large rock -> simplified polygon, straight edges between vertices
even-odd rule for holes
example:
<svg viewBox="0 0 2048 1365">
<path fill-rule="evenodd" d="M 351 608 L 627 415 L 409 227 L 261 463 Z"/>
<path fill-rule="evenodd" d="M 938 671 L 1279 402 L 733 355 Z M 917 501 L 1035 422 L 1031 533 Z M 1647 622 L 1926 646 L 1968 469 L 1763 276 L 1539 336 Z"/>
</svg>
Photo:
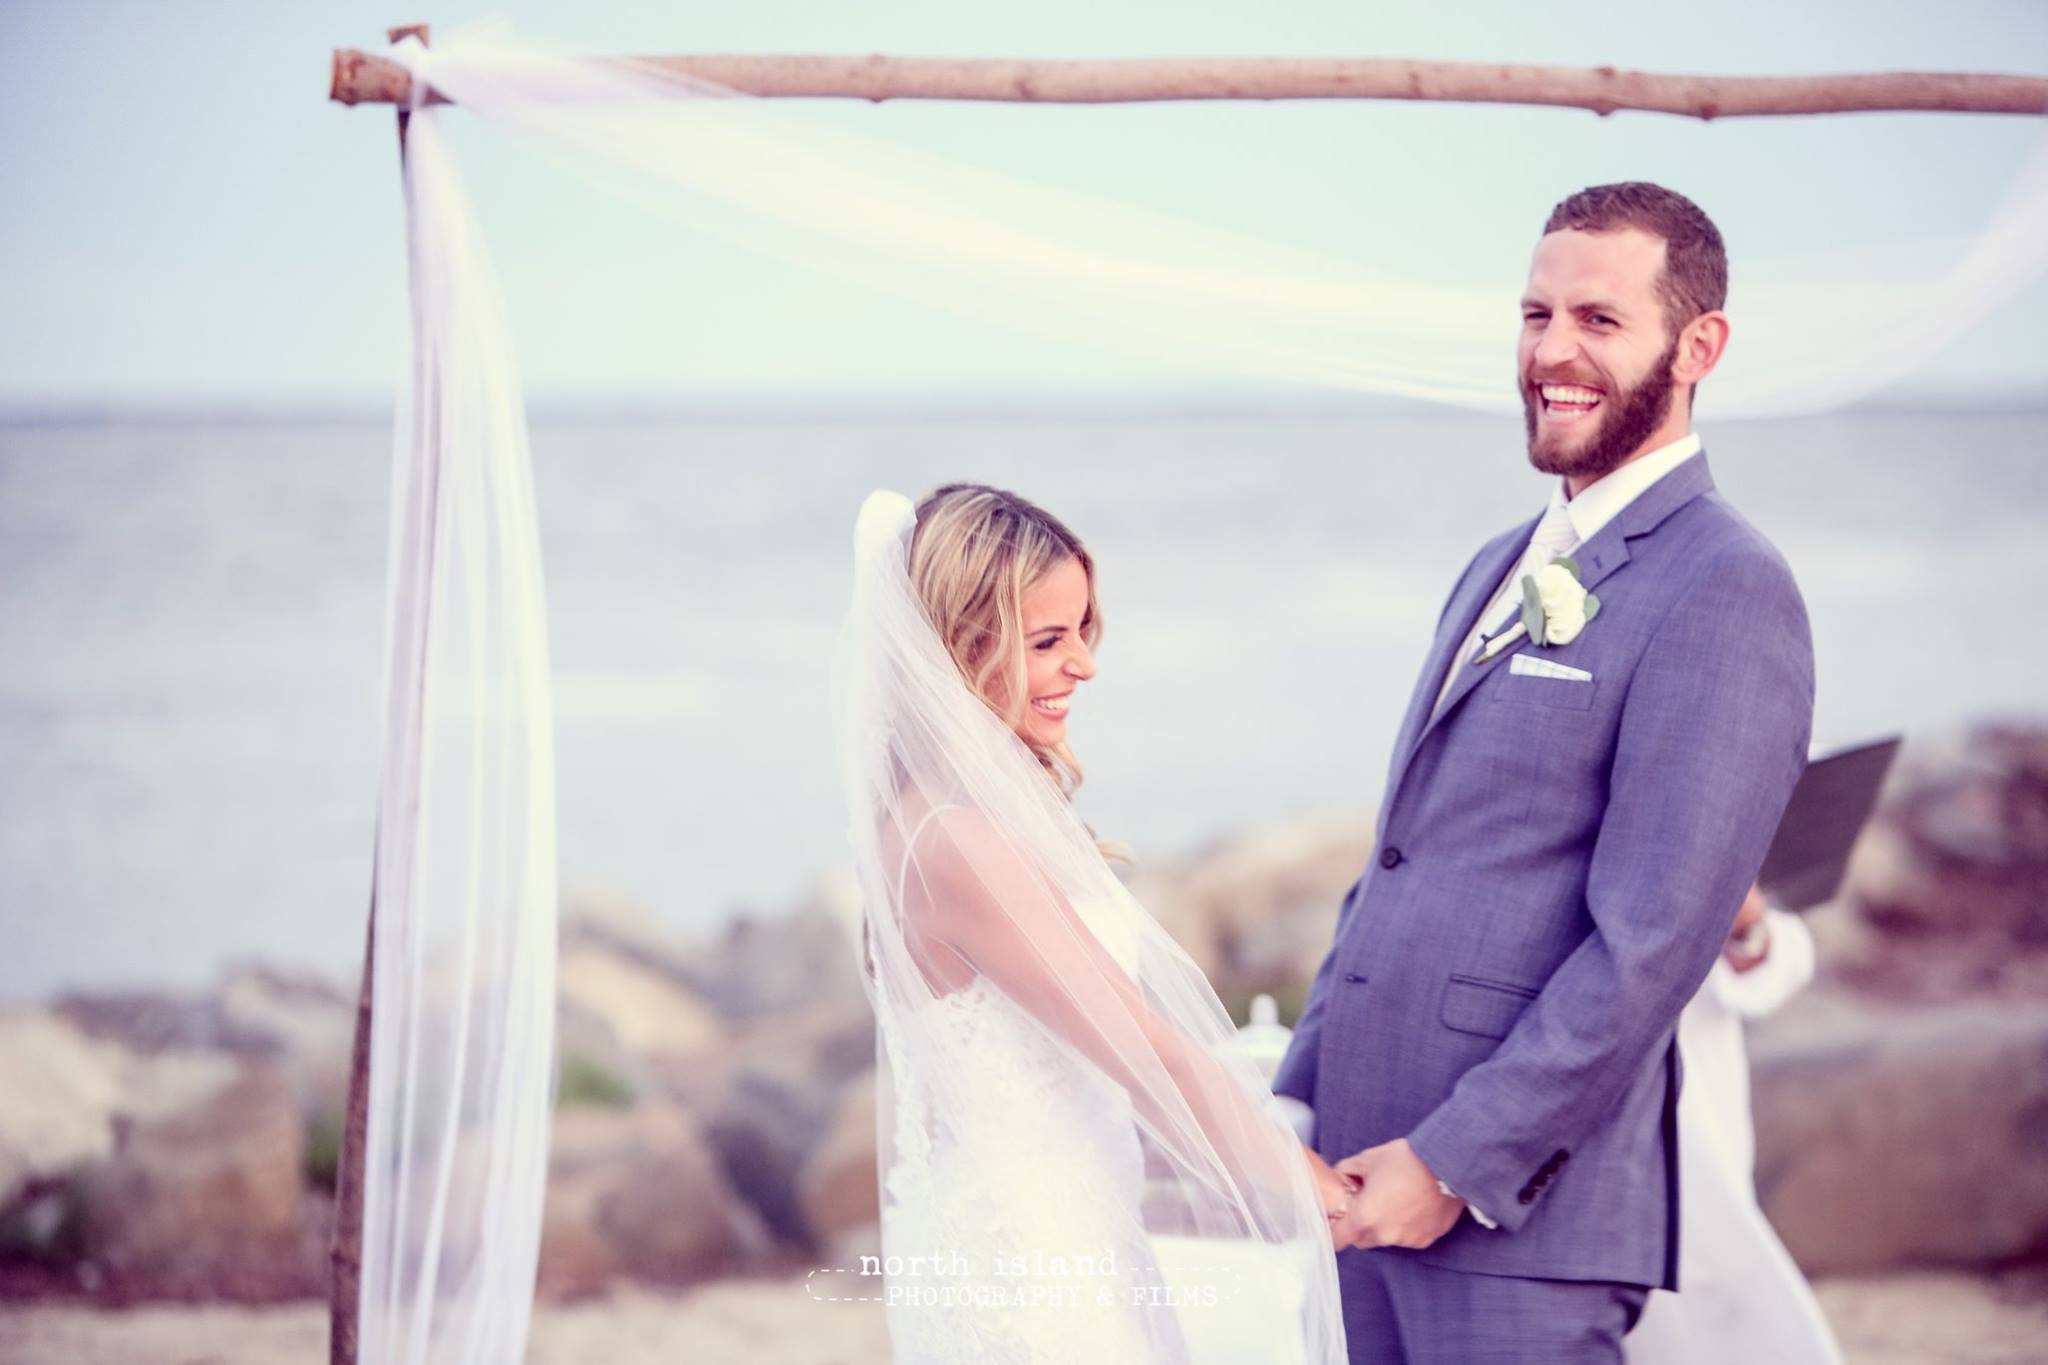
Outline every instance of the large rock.
<svg viewBox="0 0 2048 1365">
<path fill-rule="evenodd" d="M 229 966 L 209 992 L 184 994 L 144 991 L 83 992 L 62 996 L 53 1007 L 56 1013 L 96 1039 L 115 1043 L 144 1058 L 212 1053 L 232 1063 L 264 1060 L 276 1066 L 289 1085 L 304 1116 L 339 1113 L 344 1102 L 356 1007 L 355 987 L 307 970 L 289 970 L 251 964 Z"/>
<path fill-rule="evenodd" d="M 879 1222 L 879 1192 L 877 1176 L 877 1093 L 875 1072 L 870 1072 L 845 1086 L 823 1139 L 805 1162 L 797 1189 L 813 1244 L 822 1248 L 842 1247 L 849 1238 L 865 1239 L 866 1231 Z"/>
<path fill-rule="evenodd" d="M 1261 990 L 1296 998 L 1328 949 L 1341 900 L 1364 868 L 1372 845 L 1373 820 L 1367 813 L 1298 820 L 1252 832 L 1178 863 L 1140 870 L 1132 879 L 1132 890 L 1210 978 L 1227 1001 Z"/>
<path fill-rule="evenodd" d="M 0 1211 L 8 1208 L 28 1190 L 64 1179 L 89 1162 L 112 1156 L 121 1133 L 134 1125 L 174 1114 L 223 1089 L 241 1073 L 235 1061 L 213 1052 L 171 1050 L 140 1057 L 119 1044 L 89 1036 L 63 1017 L 27 1010 L 0 1011 L 0 1159 Z"/>
<path fill-rule="evenodd" d="M 583 889 L 571 895 L 564 910 L 562 939 L 565 954 L 582 945 L 595 946 L 686 989 L 728 1023 L 737 1025 L 823 1004 L 864 1000 L 859 974 L 857 946 L 858 899 L 847 877 L 824 878 L 786 910 L 769 913 L 743 911 L 732 916 L 716 936 L 702 942 L 686 940 L 659 922 L 643 904 L 618 894 Z"/>
<path fill-rule="evenodd" d="M 705 1130 L 728 1179 L 765 1220 L 779 1240 L 798 1245 L 808 1245 L 808 1225 L 797 1191 L 806 1159 L 828 1131 L 836 1104 L 836 1090 L 825 1084 L 801 1057 L 761 1056 L 736 1068 L 719 1088 L 713 1105 L 704 1114 Z"/>
<path fill-rule="evenodd" d="M 338 982 L 317 972 L 244 963 L 227 969 L 215 987 L 213 997 L 224 1035 L 241 1050 L 269 1055 L 302 1055 L 345 1048 L 352 1040 L 357 1004 L 357 985 Z"/>
<path fill-rule="evenodd" d="M 860 979 L 858 940 L 849 929 L 845 911 L 823 887 L 795 910 L 772 916 L 740 916 L 729 923 L 721 937 L 700 953 L 691 973 L 696 990 L 728 1020 L 748 1021 L 824 1004 L 866 1002 Z"/>
<path fill-rule="evenodd" d="M 579 1109 L 560 1111 L 554 1119 L 540 1260 L 539 1293 L 556 1300 L 597 1293 L 612 1279 L 627 1277 L 667 1284 L 685 1284 L 749 1268 L 767 1251 L 771 1241 L 758 1218 L 725 1182 L 711 1153 L 687 1115 L 667 1106 L 644 1105 L 632 1110 Z"/>
<path fill-rule="evenodd" d="M 559 939 L 563 954 L 583 945 L 600 947 L 673 981 L 686 984 L 693 980 L 692 946 L 656 916 L 646 903 L 627 893 L 603 887 L 581 887 L 565 892 L 561 908 Z"/>
<path fill-rule="evenodd" d="M 1823 968 L 1867 992 L 1892 1000 L 1945 1001 L 1995 994 L 2048 999 L 2048 729 L 1988 724 L 1958 735 L 1917 742 L 1904 751 L 1878 811 L 1852 859 L 1846 891 L 1858 922 L 1823 954 Z"/>
<path fill-rule="evenodd" d="M 305 1132 L 297 1101 L 286 1078 L 274 1066 L 255 1065 L 227 1087 L 181 1113 L 134 1125 L 107 1160 L 89 1167 L 78 1177 L 87 1255 L 115 1299 L 206 1298 L 269 1301 L 319 1293 L 325 1277 L 324 1236 L 305 1198 Z"/>
<path fill-rule="evenodd" d="M 0 1207 L 8 1206 L 29 1183 L 64 1173 L 92 1159 L 111 1155 L 114 1143 L 114 1117 L 119 1104 L 123 1054 L 117 1046 L 89 1038 L 69 1022 L 33 1011 L 0 1012 L 0 1094 L 8 1098 L 0 1107 Z"/>
<path fill-rule="evenodd" d="M 246 1057 L 279 1056 L 306 1051 L 353 1031 L 355 1000 L 353 988 L 309 971 L 240 964 L 226 970 L 211 992 L 109 991 L 75 992 L 59 997 L 54 1010 L 92 1036 L 114 1041 L 142 1055 L 175 1049 L 221 1050 Z"/>
<path fill-rule="evenodd" d="M 845 878 L 827 878 L 801 897 L 792 908 L 774 913 L 738 912 L 716 935 L 705 941 L 686 940 L 659 923 L 645 906 L 626 897 L 585 890 L 572 895 L 562 928 L 563 960 L 567 962 L 587 951 L 637 969 L 642 991 L 658 978 L 707 1008 L 732 1031 L 742 1033 L 756 1023 L 828 1009 L 842 1013 L 866 1007 L 858 966 L 857 896 Z M 598 1003 L 580 998 L 580 1008 Z M 676 1047 L 671 1054 L 694 1050 Z"/>
<path fill-rule="evenodd" d="M 736 1033 L 727 1053 L 674 1065 L 654 1073 L 654 1092 L 702 1117 L 708 1135 L 731 1182 L 762 1215 L 781 1240 L 809 1246 L 808 1224 L 796 1189 L 807 1158 L 828 1132 L 844 1084 L 875 1064 L 875 1024 L 865 999 L 850 1001 L 841 998 L 754 1021 Z"/>
<path fill-rule="evenodd" d="M 558 991 L 563 1004 L 602 1022 L 630 1056 L 653 1061 L 664 1061 L 716 1051 L 725 1043 L 725 1030 L 711 1010 L 690 992 L 654 969 L 618 955 L 615 951 L 591 942 L 565 948 L 558 967 Z"/>
<path fill-rule="evenodd" d="M 1822 990 L 1753 1035 L 1753 1088 L 1758 1144 L 1757 1184 L 1766 1214 L 1808 1274 L 1876 1271 L 1920 1265 L 1990 1266 L 2048 1248 L 2048 1006 L 1975 1003 L 1903 1011 L 1880 1010 L 1841 992 Z"/>
</svg>

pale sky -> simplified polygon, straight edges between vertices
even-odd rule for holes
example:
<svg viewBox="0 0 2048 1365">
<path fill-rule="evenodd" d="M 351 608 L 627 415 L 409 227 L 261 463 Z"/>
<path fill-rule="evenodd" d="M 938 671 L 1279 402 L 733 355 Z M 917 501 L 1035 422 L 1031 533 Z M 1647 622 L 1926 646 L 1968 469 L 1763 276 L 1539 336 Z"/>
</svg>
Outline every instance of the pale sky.
<svg viewBox="0 0 2048 1365">
<path fill-rule="evenodd" d="M 1553 63 L 1737 74 L 1920 68 L 2048 73 L 2048 7 L 2033 0 L 1833 3 L 1372 5 L 1346 0 L 1272 4 L 1055 0 L 1003 6 L 948 0 L 763 0 L 704 6 L 439 3 L 422 12 L 323 2 L 10 0 L 0 5 L 0 137 L 7 182 L 0 228 L 0 410 L 98 403 L 192 406 L 388 403 L 404 344 L 405 306 L 395 142 L 389 108 L 345 108 L 325 100 L 329 48 L 381 45 L 384 24 L 427 19 L 441 31 L 500 15 L 528 34 L 598 51 L 855 51 L 974 56 L 1354 55 Z M 1621 178 L 1655 178 L 1696 198 L 1721 224 L 1736 262 L 1981 230 L 2022 163 L 2048 140 L 2048 119 L 1903 114 L 1699 123 L 1652 115 L 1338 102 L 1069 108 L 817 103 L 822 118 L 998 168 L 1455 285 L 1519 272 L 1548 205 L 1580 185 Z M 485 137 L 475 147 L 478 208 L 505 281 L 529 394 L 577 400 L 688 383 L 711 396 L 1192 388 L 1201 377 L 1088 354 L 824 281 L 656 222 Z M 2035 321 L 2048 293 L 2039 280 L 1915 381 L 1940 389 L 2048 392 L 2048 355 Z M 653 259 L 687 284 L 687 302 L 629 304 Z"/>
</svg>

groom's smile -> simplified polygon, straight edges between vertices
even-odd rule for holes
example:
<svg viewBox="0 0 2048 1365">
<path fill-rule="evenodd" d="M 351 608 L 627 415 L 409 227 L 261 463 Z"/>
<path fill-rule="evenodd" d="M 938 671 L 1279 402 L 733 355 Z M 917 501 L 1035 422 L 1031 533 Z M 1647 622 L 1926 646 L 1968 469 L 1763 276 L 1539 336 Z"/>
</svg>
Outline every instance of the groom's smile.
<svg viewBox="0 0 2048 1365">
<path fill-rule="evenodd" d="M 1592 425 L 1593 413 L 1599 412 L 1599 402 L 1607 395 L 1595 387 L 1573 383 L 1537 383 L 1536 400 L 1542 412 L 1544 430 L 1563 432 Z"/>
<path fill-rule="evenodd" d="M 1599 407 L 1603 394 L 1598 388 L 1579 384 L 1557 383 L 1540 383 L 1536 386 L 1542 405 L 1542 411 L 1551 424 L 1559 426 L 1570 426 L 1591 415 Z"/>
</svg>

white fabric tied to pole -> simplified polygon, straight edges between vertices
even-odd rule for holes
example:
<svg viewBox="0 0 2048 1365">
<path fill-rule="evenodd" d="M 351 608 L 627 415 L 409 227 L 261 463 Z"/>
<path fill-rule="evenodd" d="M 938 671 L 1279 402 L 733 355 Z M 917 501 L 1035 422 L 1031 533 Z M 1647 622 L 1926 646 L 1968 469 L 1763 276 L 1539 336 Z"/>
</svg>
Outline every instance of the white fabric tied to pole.
<svg viewBox="0 0 2048 1365">
<path fill-rule="evenodd" d="M 575 167 L 670 214 L 691 239 L 722 238 L 741 249 L 1079 346 L 1104 348 L 1219 375 L 1374 393 L 1495 411 L 1513 409 L 1514 298 L 1404 279 L 1398 262 L 1366 263 L 1260 239 L 848 132 L 798 103 L 752 97 L 631 58 L 568 55 L 508 38 L 495 26 L 459 30 L 436 46 L 432 87 L 469 115 L 528 136 Z M 2048 261 L 2048 144 L 2044 142 L 1984 231 L 1962 243 L 1896 242 L 1819 261 L 1781 262 L 1737 254 L 1730 285 L 1739 339 L 1700 396 L 1716 419 L 1828 411 L 1895 384 L 2041 274 Z"/>
<path fill-rule="evenodd" d="M 385 724 L 374 875 L 376 921 L 358 1359 L 378 1365 L 482 1365 L 522 1359 L 536 1272 L 553 1082 L 557 884 L 547 631 L 524 415 L 498 292 L 434 110 L 413 106 L 406 139 L 405 180 L 415 348 L 396 415 L 387 619 Z"/>
</svg>

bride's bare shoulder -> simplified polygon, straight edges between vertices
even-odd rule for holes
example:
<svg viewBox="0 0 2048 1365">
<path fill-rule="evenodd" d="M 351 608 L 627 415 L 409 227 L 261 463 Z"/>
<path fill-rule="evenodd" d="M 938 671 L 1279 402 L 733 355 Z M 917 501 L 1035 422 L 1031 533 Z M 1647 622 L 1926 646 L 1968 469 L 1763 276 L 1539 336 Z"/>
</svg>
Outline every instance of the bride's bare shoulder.
<svg viewBox="0 0 2048 1365">
<path fill-rule="evenodd" d="M 949 880 L 961 873 L 978 868 L 982 874 L 1015 872 L 1026 864 L 1015 842 L 987 812 L 975 806 L 942 802 L 928 805 L 914 815 L 906 810 L 903 823 L 908 832 L 907 844 L 918 867 Z"/>
<path fill-rule="evenodd" d="M 895 867 L 900 867 L 900 910 L 910 952 L 934 990 L 942 993 L 960 987 L 977 975 L 967 956 L 971 946 L 1008 927 L 1015 893 L 1005 887 L 1018 877 L 1016 855 L 993 821 L 979 808 L 906 794 L 883 831 L 882 848 Z"/>
</svg>

